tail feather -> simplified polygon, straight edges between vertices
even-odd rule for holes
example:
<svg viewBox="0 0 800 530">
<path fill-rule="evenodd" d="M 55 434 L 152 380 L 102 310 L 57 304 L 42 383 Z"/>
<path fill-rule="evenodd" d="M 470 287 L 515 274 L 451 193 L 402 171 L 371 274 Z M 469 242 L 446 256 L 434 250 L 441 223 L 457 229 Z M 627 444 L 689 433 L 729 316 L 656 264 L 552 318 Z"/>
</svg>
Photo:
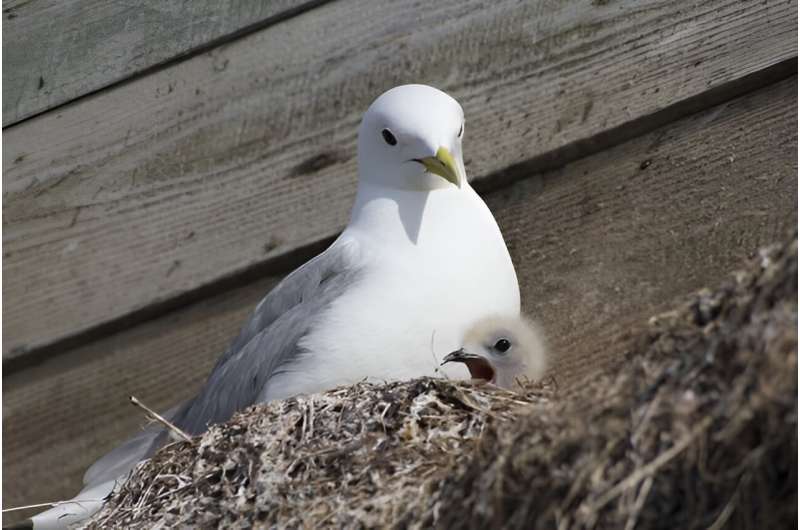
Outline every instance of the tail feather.
<svg viewBox="0 0 800 530">
<path fill-rule="evenodd" d="M 89 487 L 93 485 L 103 483 L 127 475 L 137 463 L 148 456 L 161 431 L 159 428 L 151 427 L 133 437 L 103 456 L 88 468 L 83 477 L 84 486 Z"/>
<path fill-rule="evenodd" d="M 167 438 L 163 436 L 164 428 L 158 425 L 153 425 L 131 438 L 96 461 L 84 474 L 84 489 L 73 499 L 61 503 L 11 528 L 42 530 L 65 530 L 68 526 L 86 520 L 100 509 L 117 484 L 123 482 L 137 463 L 150 456 Z M 170 420 L 182 406 L 180 405 L 169 410 L 163 416 Z"/>
<path fill-rule="evenodd" d="M 140 461 L 152 455 L 165 439 L 162 435 L 164 428 L 159 425 L 152 425 L 140 433 L 134 436 L 102 457 L 89 467 L 82 480 L 85 486 L 106 482 L 127 475 L 135 466 Z M 182 406 L 178 405 L 162 415 L 169 421 Z"/>
<path fill-rule="evenodd" d="M 100 509 L 117 484 L 117 480 L 111 480 L 84 489 L 73 499 L 61 503 L 46 511 L 31 517 L 30 526 L 22 526 L 19 528 L 31 528 L 35 530 L 64 530 L 70 525 L 86 520 Z"/>
</svg>

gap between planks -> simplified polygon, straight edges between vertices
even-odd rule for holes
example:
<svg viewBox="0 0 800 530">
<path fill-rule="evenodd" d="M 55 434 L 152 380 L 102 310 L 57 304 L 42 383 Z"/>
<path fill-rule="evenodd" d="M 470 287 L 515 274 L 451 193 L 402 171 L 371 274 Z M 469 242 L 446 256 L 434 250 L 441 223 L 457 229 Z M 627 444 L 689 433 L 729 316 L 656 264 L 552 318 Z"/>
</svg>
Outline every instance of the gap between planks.
<svg viewBox="0 0 800 530">
<path fill-rule="evenodd" d="M 14 119 L 2 125 L 2 130 L 5 131 L 43 114 L 55 111 L 65 106 L 70 105 L 104 91 L 116 88 L 137 80 L 227 44 L 312 10 L 335 0 L 309 0 L 304 3 L 240 28 L 229 33 L 215 38 L 162 61 L 140 69 L 122 77 L 100 85 L 79 95 L 53 105 L 44 107 L 31 113 Z"/>
</svg>

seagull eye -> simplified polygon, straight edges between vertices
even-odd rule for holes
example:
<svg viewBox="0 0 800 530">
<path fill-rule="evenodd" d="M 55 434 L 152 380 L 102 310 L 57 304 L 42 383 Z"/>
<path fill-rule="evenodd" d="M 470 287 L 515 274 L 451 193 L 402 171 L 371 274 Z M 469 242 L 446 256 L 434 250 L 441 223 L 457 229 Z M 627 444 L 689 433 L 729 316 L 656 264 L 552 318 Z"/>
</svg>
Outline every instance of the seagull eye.
<svg viewBox="0 0 800 530">
<path fill-rule="evenodd" d="M 383 138 L 388 145 L 393 146 L 397 144 L 397 140 L 394 135 L 393 135 L 389 129 L 383 129 L 381 133 L 383 137 Z"/>
<path fill-rule="evenodd" d="M 458 137 L 460 138 L 463 136 L 464 130 L 464 123 L 462 122 L 460 129 L 458 133 Z"/>
<path fill-rule="evenodd" d="M 511 347 L 510 341 L 504 338 L 500 338 L 494 345 L 494 349 L 501 353 L 507 352 Z"/>
</svg>

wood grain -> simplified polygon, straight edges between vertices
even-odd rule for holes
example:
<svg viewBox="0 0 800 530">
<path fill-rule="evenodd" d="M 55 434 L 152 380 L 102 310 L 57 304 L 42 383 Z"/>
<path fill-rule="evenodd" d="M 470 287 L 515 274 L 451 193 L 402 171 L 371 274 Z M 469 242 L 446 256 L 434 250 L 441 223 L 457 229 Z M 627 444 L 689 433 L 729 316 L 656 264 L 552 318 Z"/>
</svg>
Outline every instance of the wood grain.
<svg viewBox="0 0 800 530">
<path fill-rule="evenodd" d="M 554 345 L 559 379 L 567 385 L 599 368 L 611 366 L 625 350 L 627 340 L 656 312 L 670 308 L 681 296 L 704 286 L 716 285 L 761 246 L 785 239 L 797 224 L 797 76 L 768 88 L 692 116 L 640 138 L 545 174 L 537 175 L 488 196 L 486 201 L 498 218 L 518 271 L 526 310 L 543 321 Z"/>
<path fill-rule="evenodd" d="M 316 1 L 288 0 L 237 0 L 233 2 L 206 0 L 186 2 L 165 2 L 158 0 L 123 2 L 107 0 L 10 0 L 3 3 L 3 123 L 4 127 L 147 70 L 162 63 L 182 57 L 226 38 L 270 24 L 320 3 Z"/>
<path fill-rule="evenodd" d="M 485 197 L 500 223 L 518 271 L 526 311 L 542 322 L 548 335 L 558 381 L 565 386 L 619 361 L 631 336 L 654 313 L 680 302 L 686 294 L 704 286 L 715 286 L 762 245 L 781 240 L 797 222 L 797 77 L 690 117 L 635 140 L 553 171 L 532 176 Z M 125 401 L 130 393 L 152 406 L 161 409 L 189 396 L 204 378 L 211 364 L 263 293 L 276 281 L 267 278 L 73 351 L 4 379 L 3 422 L 3 506 L 63 498 L 76 492 L 83 470 L 98 456 L 124 438 L 143 421 L 140 414 Z"/>
<path fill-rule="evenodd" d="M 186 294 L 336 233 L 346 222 L 355 187 L 354 135 L 361 113 L 379 92 L 405 81 L 427 82 L 448 90 L 464 104 L 467 116 L 466 153 L 469 174 L 477 178 L 643 116 L 796 55 L 796 5 L 784 0 L 755 3 L 725 0 L 688 4 L 663 0 L 604 2 L 499 1 L 487 10 L 484 2 L 445 1 L 422 5 L 412 1 L 385 3 L 379 8 L 366 0 L 342 0 L 318 8 L 184 62 L 8 129 L 4 142 L 4 261 L 6 306 L 3 351 L 5 361 Z"/>
</svg>

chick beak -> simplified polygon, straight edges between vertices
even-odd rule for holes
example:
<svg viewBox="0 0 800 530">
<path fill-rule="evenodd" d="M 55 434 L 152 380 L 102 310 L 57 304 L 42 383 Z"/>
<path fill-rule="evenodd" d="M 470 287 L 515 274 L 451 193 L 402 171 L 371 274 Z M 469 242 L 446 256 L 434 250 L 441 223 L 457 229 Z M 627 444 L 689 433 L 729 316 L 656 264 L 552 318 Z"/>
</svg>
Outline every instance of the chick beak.
<svg viewBox="0 0 800 530">
<path fill-rule="evenodd" d="M 491 383 L 495 378 L 495 370 L 489 361 L 483 357 L 478 355 L 466 352 L 462 348 L 447 355 L 441 364 L 443 365 L 449 362 L 461 362 L 465 364 L 470 372 L 472 379 L 480 379 Z"/>
<path fill-rule="evenodd" d="M 463 179 L 457 163 L 449 150 L 444 147 L 440 147 L 434 156 L 414 160 L 424 166 L 428 172 L 438 175 L 442 177 L 449 182 L 461 189 Z"/>
</svg>

